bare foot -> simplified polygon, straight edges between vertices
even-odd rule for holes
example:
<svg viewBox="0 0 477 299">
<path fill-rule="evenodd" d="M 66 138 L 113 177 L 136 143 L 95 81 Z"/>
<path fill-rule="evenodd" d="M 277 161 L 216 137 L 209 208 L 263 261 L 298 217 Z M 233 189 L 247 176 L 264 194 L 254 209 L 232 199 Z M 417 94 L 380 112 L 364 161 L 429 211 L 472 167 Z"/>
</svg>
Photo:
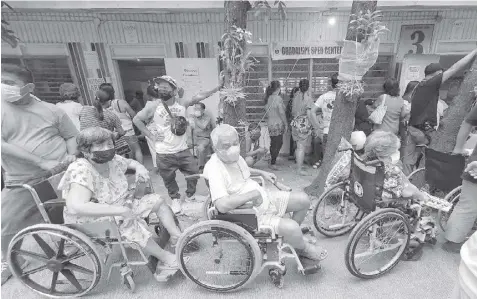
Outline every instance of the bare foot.
<svg viewBox="0 0 477 299">
<path fill-rule="evenodd" d="M 276 171 L 280 169 L 275 165 L 270 164 L 269 167 L 271 169 Z"/>
</svg>

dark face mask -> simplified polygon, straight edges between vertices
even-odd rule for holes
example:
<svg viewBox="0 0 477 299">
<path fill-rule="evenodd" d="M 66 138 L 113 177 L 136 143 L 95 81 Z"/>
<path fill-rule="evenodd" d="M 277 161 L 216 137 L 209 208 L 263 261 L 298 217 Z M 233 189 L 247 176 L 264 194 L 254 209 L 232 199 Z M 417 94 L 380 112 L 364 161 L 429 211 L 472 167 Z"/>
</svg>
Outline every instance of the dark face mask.
<svg viewBox="0 0 477 299">
<path fill-rule="evenodd" d="M 171 99 L 173 97 L 172 93 L 164 91 L 158 91 L 158 97 L 162 99 L 163 101 L 167 101 Z"/>
<path fill-rule="evenodd" d="M 100 151 L 94 151 L 92 152 L 93 156 L 91 159 L 93 161 L 97 163 L 102 164 L 106 163 L 110 161 L 114 158 L 116 152 L 114 147 L 111 149 Z"/>
</svg>

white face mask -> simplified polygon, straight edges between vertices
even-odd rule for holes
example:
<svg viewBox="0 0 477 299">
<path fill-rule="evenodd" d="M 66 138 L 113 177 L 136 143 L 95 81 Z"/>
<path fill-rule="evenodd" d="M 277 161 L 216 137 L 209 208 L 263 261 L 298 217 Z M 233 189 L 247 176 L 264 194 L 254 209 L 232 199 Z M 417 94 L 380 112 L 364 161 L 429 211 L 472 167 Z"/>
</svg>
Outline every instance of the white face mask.
<svg viewBox="0 0 477 299">
<path fill-rule="evenodd" d="M 391 162 L 394 164 L 398 163 L 400 160 L 400 152 L 398 151 L 394 153 L 389 157 L 391 158 Z"/>
<path fill-rule="evenodd" d="M 1 98 L 8 102 L 15 102 L 21 99 L 25 96 L 32 92 L 34 88 L 34 84 L 31 83 L 26 85 L 22 87 L 8 85 L 2 83 L 1 86 Z"/>
<path fill-rule="evenodd" d="M 217 153 L 221 161 L 228 164 L 237 162 L 239 160 L 240 154 L 240 146 L 238 145 L 234 146 L 231 146 L 229 149 L 225 150 L 218 150 Z"/>
</svg>

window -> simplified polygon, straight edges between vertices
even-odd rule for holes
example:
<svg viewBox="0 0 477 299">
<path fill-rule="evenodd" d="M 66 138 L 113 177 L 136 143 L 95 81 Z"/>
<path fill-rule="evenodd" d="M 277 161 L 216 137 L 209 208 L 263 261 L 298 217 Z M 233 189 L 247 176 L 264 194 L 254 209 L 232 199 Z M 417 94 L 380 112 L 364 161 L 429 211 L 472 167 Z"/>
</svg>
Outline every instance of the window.
<svg viewBox="0 0 477 299">
<path fill-rule="evenodd" d="M 197 51 L 197 57 L 200 58 L 206 58 L 210 57 L 209 54 L 209 45 L 208 43 L 200 42 L 198 43 L 196 43 Z"/>
<path fill-rule="evenodd" d="M 185 58 L 185 53 L 184 46 L 183 42 L 176 42 L 175 45 L 176 50 L 176 54 L 177 58 Z"/>
</svg>

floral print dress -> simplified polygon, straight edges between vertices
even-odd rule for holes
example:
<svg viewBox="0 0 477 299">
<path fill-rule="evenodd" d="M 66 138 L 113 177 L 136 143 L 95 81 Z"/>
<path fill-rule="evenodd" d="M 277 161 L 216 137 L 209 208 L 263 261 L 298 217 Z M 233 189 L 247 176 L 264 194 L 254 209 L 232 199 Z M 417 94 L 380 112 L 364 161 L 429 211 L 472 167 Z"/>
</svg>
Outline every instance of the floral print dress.
<svg viewBox="0 0 477 299">
<path fill-rule="evenodd" d="M 90 201 L 105 204 L 117 206 L 126 206 L 130 208 L 137 217 L 133 219 L 127 219 L 123 221 L 123 217 L 117 216 L 115 217 L 119 224 L 119 229 L 122 237 L 128 241 L 138 243 L 141 247 L 145 247 L 152 234 L 149 232 L 147 224 L 144 219 L 150 214 L 152 210 L 161 200 L 159 196 L 155 194 L 150 194 L 145 196 L 141 199 L 134 199 L 132 192 L 128 188 L 128 182 L 125 173 L 129 164 L 129 160 L 117 155 L 109 162 L 109 176 L 105 177 L 100 174 L 88 160 L 82 158 L 78 159 L 69 166 L 59 184 L 58 189 L 62 191 L 63 198 L 67 198 L 73 182 L 90 190 L 92 194 Z M 77 214 L 66 206 L 64 210 L 64 219 L 66 224 L 71 223 L 77 224 L 106 221 L 111 221 L 111 216 L 97 217 L 85 216 Z"/>
<path fill-rule="evenodd" d="M 404 188 L 405 182 L 405 176 L 400 167 L 397 165 L 389 163 L 385 163 L 385 176 L 383 188 L 383 199 L 391 199 L 398 198 L 402 197 L 402 193 Z"/>
</svg>

